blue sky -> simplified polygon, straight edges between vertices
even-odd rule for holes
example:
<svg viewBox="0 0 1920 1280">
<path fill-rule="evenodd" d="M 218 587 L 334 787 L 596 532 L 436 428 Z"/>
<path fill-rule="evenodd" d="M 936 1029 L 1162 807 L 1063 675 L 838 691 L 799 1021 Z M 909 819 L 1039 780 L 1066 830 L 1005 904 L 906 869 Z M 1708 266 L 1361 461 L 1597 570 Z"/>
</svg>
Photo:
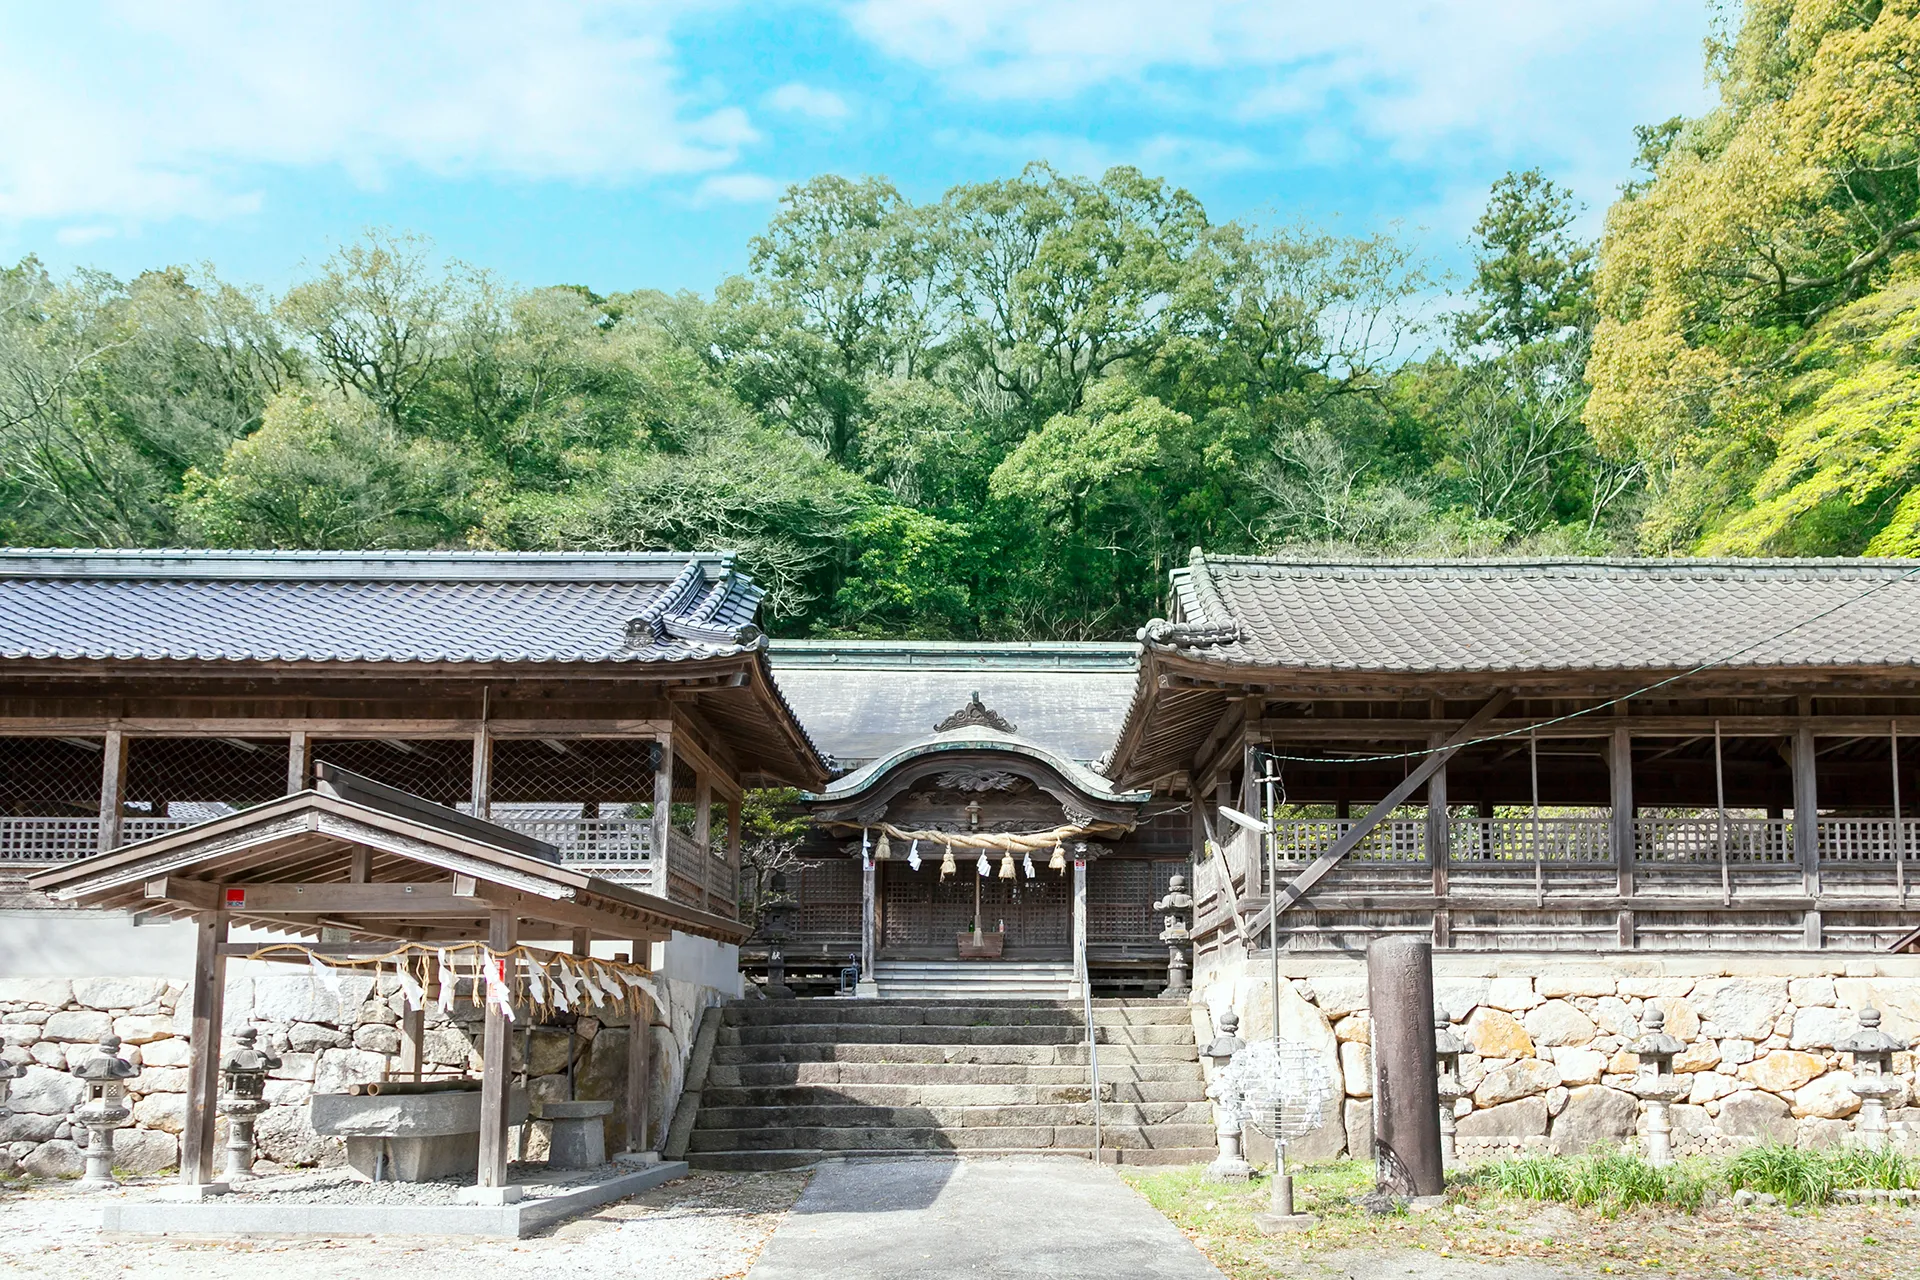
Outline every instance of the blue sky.
<svg viewBox="0 0 1920 1280">
<path fill-rule="evenodd" d="M 1397 222 L 1443 267 L 1456 267 L 1489 183 L 1506 169 L 1538 165 L 1586 201 L 1590 231 L 1628 171 L 1634 125 L 1704 108 L 1701 43 L 1710 15 L 1701 0 L 1365 0 L 1337 3 L 1092 0 L 859 0 L 849 4 L 399 3 L 0 3 L 0 261 L 34 252 L 56 270 L 89 265 L 125 275 L 150 266 L 211 261 L 223 276 L 276 289 L 370 224 L 426 233 L 445 252 L 522 283 L 708 289 L 747 262 L 746 239 L 764 225 L 784 184 L 825 171 L 886 174 L 917 201 L 1041 158 L 1078 173 L 1129 162 L 1191 188 L 1215 217 L 1370 231 Z"/>
</svg>

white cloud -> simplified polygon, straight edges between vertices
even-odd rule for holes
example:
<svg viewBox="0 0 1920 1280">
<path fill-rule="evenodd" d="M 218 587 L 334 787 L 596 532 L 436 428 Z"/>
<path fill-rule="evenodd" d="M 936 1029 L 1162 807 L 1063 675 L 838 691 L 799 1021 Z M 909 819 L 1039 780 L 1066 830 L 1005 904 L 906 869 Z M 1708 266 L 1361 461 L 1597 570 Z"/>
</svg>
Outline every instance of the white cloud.
<svg viewBox="0 0 1920 1280">
<path fill-rule="evenodd" d="M 92 225 L 77 225 L 62 227 L 55 234 L 55 241 L 61 245 L 78 246 L 113 237 L 117 233 L 114 227 L 96 224 Z"/>
<path fill-rule="evenodd" d="M 695 192 L 695 202 L 700 203 L 724 202 L 741 203 L 761 203 L 777 200 L 787 185 L 767 176 L 748 173 L 731 173 L 710 176 L 701 181 Z"/>
<path fill-rule="evenodd" d="M 1268 162 L 1250 147 L 1183 135 L 1155 134 L 1130 143 L 1104 142 L 1078 134 L 1048 131 L 1000 133 L 979 129 L 944 129 L 935 134 L 935 142 L 944 149 L 987 158 L 1001 164 L 1017 166 L 1030 161 L 1044 161 L 1062 173 L 1096 177 L 1115 165 L 1134 165 L 1154 175 L 1185 181 L 1189 176 L 1259 168 Z"/>
<path fill-rule="evenodd" d="M 1249 125 L 1285 120 L 1310 129 L 1337 114 L 1360 136 L 1383 140 L 1399 155 L 1425 155 L 1437 146 L 1578 153 L 1599 145 L 1618 151 L 1628 124 L 1701 105 L 1699 38 L 1706 28 L 1705 6 L 1662 0 L 1593 0 L 1578 4 L 1545 4 L 1532 0 L 1392 0 L 1326 5 L 1270 0 L 1191 0 L 1173 7 L 1156 0 L 857 0 L 849 14 L 856 29 L 882 51 L 938 73 L 955 93 L 993 100 L 1040 101 L 1064 99 L 1095 89 L 1155 96 L 1161 106 Z"/>
<path fill-rule="evenodd" d="M 392 170 L 413 167 L 438 175 L 601 181 L 706 173 L 728 167 L 758 135 L 742 109 L 697 101 L 678 87 L 669 5 L 607 2 L 581 5 L 525 5 L 496 0 L 464 7 L 455 18 L 432 6 L 351 0 L 313 6 L 189 0 L 158 7 L 125 0 L 101 14 L 87 7 L 12 9 L 0 24 L 0 219 L 223 217 L 259 209 L 257 166 L 334 167 L 371 186 Z"/>
<path fill-rule="evenodd" d="M 837 93 L 798 82 L 789 82 L 770 92 L 765 100 L 768 107 L 784 113 L 805 116 L 815 120 L 828 122 L 842 120 L 850 116 L 850 107 L 844 98 Z"/>
</svg>

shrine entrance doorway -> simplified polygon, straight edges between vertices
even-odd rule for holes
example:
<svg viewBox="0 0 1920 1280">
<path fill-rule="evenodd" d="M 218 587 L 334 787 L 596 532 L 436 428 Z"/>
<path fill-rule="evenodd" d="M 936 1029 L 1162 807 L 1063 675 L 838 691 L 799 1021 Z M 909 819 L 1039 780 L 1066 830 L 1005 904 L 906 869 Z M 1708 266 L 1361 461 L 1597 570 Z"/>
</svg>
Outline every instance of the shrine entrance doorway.
<svg viewBox="0 0 1920 1280">
<path fill-rule="evenodd" d="M 1031 880 L 1017 859 L 1014 879 L 998 877 L 999 858 L 989 856 L 990 876 L 979 875 L 976 859 L 961 857 L 955 875 L 940 877 L 938 854 L 925 858 L 919 872 L 896 860 L 878 866 L 880 957 L 890 959 L 954 959 L 958 953 L 960 934 L 970 935 L 976 923 L 984 935 L 999 935 L 1003 960 L 1065 960 L 1072 955 L 1072 876 L 1046 870 L 1045 859 L 1038 860 Z"/>
</svg>

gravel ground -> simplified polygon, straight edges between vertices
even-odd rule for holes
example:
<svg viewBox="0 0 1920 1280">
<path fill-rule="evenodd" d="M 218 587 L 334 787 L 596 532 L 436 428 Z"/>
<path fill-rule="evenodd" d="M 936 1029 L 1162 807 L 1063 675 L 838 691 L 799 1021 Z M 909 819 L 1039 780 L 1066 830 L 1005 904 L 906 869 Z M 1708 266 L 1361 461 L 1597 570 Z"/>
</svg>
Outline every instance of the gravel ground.
<svg viewBox="0 0 1920 1280">
<path fill-rule="evenodd" d="M 374 1183 L 363 1180 L 343 1169 L 329 1169 L 277 1177 L 239 1185 L 231 1194 L 249 1201 L 341 1205 L 448 1205 L 460 1203 L 460 1192 L 473 1181 L 466 1175 L 419 1183 L 388 1182 Z M 604 1180 L 634 1171 L 633 1166 L 610 1164 L 576 1170 L 549 1172 L 545 1165 L 522 1165 L 510 1164 L 508 1179 L 523 1186 L 525 1200 L 532 1201 L 562 1194 L 582 1184 Z"/>
<path fill-rule="evenodd" d="M 217 1241 L 133 1238 L 105 1239 L 97 1229 L 99 1198 L 64 1185 L 0 1184 L 0 1276 L 67 1280 L 125 1280 L 242 1280 L 294 1276 L 302 1280 L 364 1280 L 398 1268 L 429 1268 L 456 1280 L 603 1280 L 607 1275 L 666 1280 L 724 1280 L 744 1276 L 807 1182 L 805 1171 L 761 1174 L 698 1173 L 562 1224 L 543 1235 L 515 1242 L 422 1237 Z"/>
</svg>

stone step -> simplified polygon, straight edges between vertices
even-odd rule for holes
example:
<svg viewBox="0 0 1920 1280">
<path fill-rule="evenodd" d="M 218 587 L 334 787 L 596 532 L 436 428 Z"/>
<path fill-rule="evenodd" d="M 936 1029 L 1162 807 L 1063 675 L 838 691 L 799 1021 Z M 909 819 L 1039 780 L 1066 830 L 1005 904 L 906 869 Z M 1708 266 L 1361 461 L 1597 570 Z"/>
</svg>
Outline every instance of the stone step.
<svg viewBox="0 0 1920 1280">
<path fill-rule="evenodd" d="M 989 1064 L 960 1061 L 907 1063 L 821 1062 L 712 1065 L 709 1070 L 706 1087 L 758 1089 L 787 1086 L 1062 1086 L 1085 1085 L 1089 1072 L 1084 1065 Z M 1198 1062 L 1115 1063 L 1103 1055 L 1101 1066 L 1102 1083 L 1163 1083 L 1172 1087 L 1204 1089 L 1204 1077 Z"/>
<path fill-rule="evenodd" d="M 713 1171 L 766 1171 L 801 1168 L 827 1160 L 882 1159 L 906 1157 L 924 1157 L 931 1154 L 923 1149 L 874 1149 L 854 1153 L 813 1148 L 779 1150 L 694 1152 L 686 1157 L 692 1168 Z M 1102 1158 L 1105 1163 L 1149 1166 L 1209 1163 L 1218 1152 L 1212 1147 L 1102 1150 Z M 983 1148 L 946 1154 L 961 1158 L 994 1158 L 1043 1156 L 1092 1158 L 1089 1149 L 1069 1150 L 1055 1148 Z"/>
<path fill-rule="evenodd" d="M 964 1063 L 1087 1066 L 1088 1053 L 1085 1044 L 994 1044 L 950 1045 L 934 1043 L 857 1043 L 833 1042 L 740 1044 L 717 1042 L 712 1060 L 715 1065 L 756 1064 L 786 1064 L 812 1062 L 897 1063 Z M 1198 1062 L 1198 1049 L 1190 1038 L 1185 1044 L 1100 1044 L 1099 1059 L 1103 1067 L 1108 1064 Z"/>
<path fill-rule="evenodd" d="M 717 1086 L 710 1077 L 702 1096 L 702 1108 L 748 1106 L 772 1107 L 847 1104 L 904 1107 L 974 1106 L 1011 1106 L 1086 1102 L 1089 1086 L 1083 1074 L 1073 1083 L 931 1084 L 881 1083 L 784 1084 L 758 1087 Z M 1134 1082 L 1102 1077 L 1102 1102 L 1133 1103 L 1189 1103 L 1205 1101 L 1204 1082 L 1197 1080 Z"/>
<path fill-rule="evenodd" d="M 694 1128 L 690 1150 L 697 1152 L 740 1152 L 805 1149 L 835 1151 L 897 1150 L 914 1152 L 975 1151 L 993 1148 L 1055 1149 L 1092 1147 L 1095 1135 L 1091 1123 L 1081 1125 L 993 1126 L 946 1129 L 930 1127 L 831 1127 L 796 1125 L 753 1128 Z M 1195 1148 L 1215 1141 L 1215 1129 L 1211 1124 L 1103 1125 L 1101 1138 L 1105 1147 L 1127 1150 Z"/>
<path fill-rule="evenodd" d="M 1009 1025 L 990 1023 L 934 1025 L 918 1024 L 892 1025 L 817 1023 L 790 1023 L 774 1025 L 722 1025 L 716 1043 L 729 1046 L 814 1043 L 871 1044 L 1008 1045 L 1062 1045 L 1084 1042 L 1086 1028 L 1072 1025 Z M 1191 1026 L 1147 1024 L 1094 1027 L 1097 1043 L 1135 1046 L 1194 1044 Z"/>
<path fill-rule="evenodd" d="M 1090 1102 L 1017 1105 L 927 1106 L 878 1106 L 839 1104 L 787 1106 L 713 1106 L 703 1099 L 695 1131 L 806 1128 L 849 1130 L 896 1128 L 954 1130 L 988 1127 L 1011 1128 L 1093 1125 L 1095 1117 Z M 1102 1123 L 1123 1126 L 1202 1125 L 1211 1120 L 1211 1104 L 1202 1102 L 1144 1103 L 1102 1103 Z"/>
<path fill-rule="evenodd" d="M 999 1002 L 979 1008 L 963 1002 L 902 1000 L 822 1001 L 741 1001 L 728 1004 L 722 1018 L 728 1026 L 819 1025 L 823 1024 L 956 1026 L 969 1025 L 1084 1026 L 1082 1009 L 1076 1004 L 1052 1002 Z M 1190 1016 L 1184 1004 L 1169 1003 L 1144 1007 L 1094 1009 L 1095 1026 L 1191 1026 Z"/>
</svg>

